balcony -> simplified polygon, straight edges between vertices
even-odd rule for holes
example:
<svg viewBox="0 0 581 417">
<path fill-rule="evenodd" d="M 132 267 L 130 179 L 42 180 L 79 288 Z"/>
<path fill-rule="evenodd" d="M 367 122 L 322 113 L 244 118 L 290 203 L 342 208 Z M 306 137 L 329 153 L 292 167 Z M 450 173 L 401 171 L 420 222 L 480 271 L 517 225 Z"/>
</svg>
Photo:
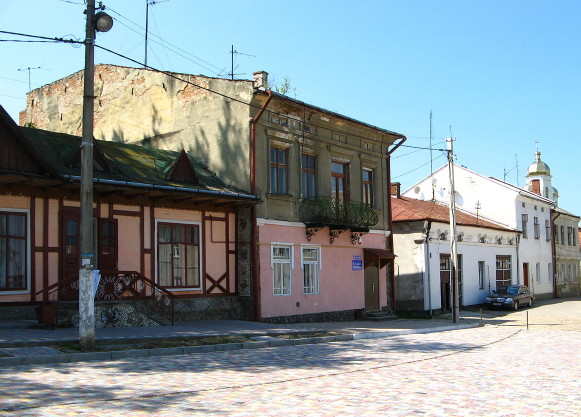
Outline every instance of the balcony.
<svg viewBox="0 0 581 417">
<path fill-rule="evenodd" d="M 351 237 L 352 243 L 356 242 L 363 234 L 369 232 L 369 228 L 377 224 L 379 219 L 376 212 L 369 205 L 357 202 L 352 202 L 338 201 L 330 197 L 317 197 L 314 199 L 306 199 L 301 202 L 299 208 L 299 218 L 307 226 L 307 238 L 309 241 L 314 234 L 325 227 L 329 227 L 331 235 L 331 244 L 340 233 L 346 230 L 351 230 Z"/>
</svg>

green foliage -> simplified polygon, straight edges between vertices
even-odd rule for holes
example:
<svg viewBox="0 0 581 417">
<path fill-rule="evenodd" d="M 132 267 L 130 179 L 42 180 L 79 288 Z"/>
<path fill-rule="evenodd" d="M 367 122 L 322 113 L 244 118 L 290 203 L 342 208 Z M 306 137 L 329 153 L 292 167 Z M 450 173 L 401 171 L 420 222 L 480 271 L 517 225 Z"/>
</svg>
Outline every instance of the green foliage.
<svg viewBox="0 0 581 417">
<path fill-rule="evenodd" d="M 290 79 L 286 76 L 282 78 L 284 79 L 281 83 L 275 84 L 269 87 L 276 92 L 284 95 L 288 95 L 292 92 L 293 96 L 297 97 L 296 96 L 296 87 L 293 87 Z"/>
</svg>

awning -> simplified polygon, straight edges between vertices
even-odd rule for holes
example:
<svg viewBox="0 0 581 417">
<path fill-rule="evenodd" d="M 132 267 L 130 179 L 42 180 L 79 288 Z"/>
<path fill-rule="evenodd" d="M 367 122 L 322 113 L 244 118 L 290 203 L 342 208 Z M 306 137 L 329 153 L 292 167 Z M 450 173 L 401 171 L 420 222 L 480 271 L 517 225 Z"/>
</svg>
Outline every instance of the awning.
<svg viewBox="0 0 581 417">
<path fill-rule="evenodd" d="M 397 256 L 390 250 L 384 249 L 378 249 L 366 248 L 365 247 L 364 252 L 382 258 L 393 259 Z"/>
<path fill-rule="evenodd" d="M 364 261 L 366 266 L 376 265 L 380 269 L 384 267 L 390 259 L 393 259 L 397 256 L 390 250 L 384 249 L 380 249 L 364 248 Z"/>
</svg>

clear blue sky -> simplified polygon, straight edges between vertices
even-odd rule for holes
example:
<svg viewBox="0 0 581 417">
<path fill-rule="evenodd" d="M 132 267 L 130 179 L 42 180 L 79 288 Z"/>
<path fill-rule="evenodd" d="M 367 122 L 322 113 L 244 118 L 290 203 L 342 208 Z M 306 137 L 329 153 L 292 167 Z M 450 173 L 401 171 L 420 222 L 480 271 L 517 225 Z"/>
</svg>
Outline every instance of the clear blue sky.
<svg viewBox="0 0 581 417">
<path fill-rule="evenodd" d="M 407 136 L 407 145 L 429 147 L 429 113 L 433 112 L 433 147 L 445 148 L 443 141 L 452 131 L 458 163 L 487 176 L 503 179 L 508 170 L 506 181 L 523 186 L 527 167 L 533 160 L 537 140 L 544 161 L 550 165 L 562 208 L 581 216 L 580 172 L 581 136 L 581 1 L 575 0 L 398 0 L 349 0 L 239 1 L 157 0 L 150 9 L 149 66 L 177 72 L 215 76 L 230 73 L 231 45 L 236 51 L 236 77 L 250 79 L 254 71 L 266 70 L 275 84 L 288 77 L 296 91 L 292 97 Z M 0 102 L 15 119 L 24 107 L 30 67 L 32 89 L 83 69 L 85 50 L 64 44 L 0 42 Z M 83 0 L 0 0 L 0 30 L 54 37 L 84 38 Z M 97 43 L 143 63 L 146 0 L 108 0 L 104 2 L 116 22 L 111 32 L 98 35 Z M 393 157 L 392 180 L 401 182 L 404 189 L 430 174 L 430 151 L 400 148 Z M 98 49 L 95 62 L 132 66 L 136 65 Z M 434 151 L 434 170 L 446 163 L 442 152 Z M 0 39 L 19 39 L 1 33 Z"/>
</svg>

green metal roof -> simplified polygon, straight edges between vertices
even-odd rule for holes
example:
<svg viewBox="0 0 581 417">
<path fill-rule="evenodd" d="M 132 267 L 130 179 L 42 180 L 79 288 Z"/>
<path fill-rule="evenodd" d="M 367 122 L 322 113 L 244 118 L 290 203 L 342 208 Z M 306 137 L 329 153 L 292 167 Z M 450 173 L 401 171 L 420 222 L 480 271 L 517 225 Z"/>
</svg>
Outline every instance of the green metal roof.
<svg viewBox="0 0 581 417">
<path fill-rule="evenodd" d="M 149 147 L 110 141 L 95 140 L 94 153 L 95 165 L 93 175 L 96 181 L 100 180 L 153 186 L 166 186 L 180 188 L 185 191 L 212 192 L 231 194 L 236 194 L 244 198 L 259 199 L 235 187 L 228 185 L 204 164 L 201 160 L 191 153 L 186 153 L 188 160 L 199 182 L 195 184 L 190 182 L 172 181 L 169 176 L 180 156 L 181 152 L 157 149 Z M 20 127 L 24 136 L 37 151 L 40 156 L 62 177 L 73 177 L 80 176 L 79 159 L 82 140 L 76 136 L 33 128 Z M 103 170 L 97 169 L 96 165 L 104 161 L 106 165 Z"/>
</svg>

